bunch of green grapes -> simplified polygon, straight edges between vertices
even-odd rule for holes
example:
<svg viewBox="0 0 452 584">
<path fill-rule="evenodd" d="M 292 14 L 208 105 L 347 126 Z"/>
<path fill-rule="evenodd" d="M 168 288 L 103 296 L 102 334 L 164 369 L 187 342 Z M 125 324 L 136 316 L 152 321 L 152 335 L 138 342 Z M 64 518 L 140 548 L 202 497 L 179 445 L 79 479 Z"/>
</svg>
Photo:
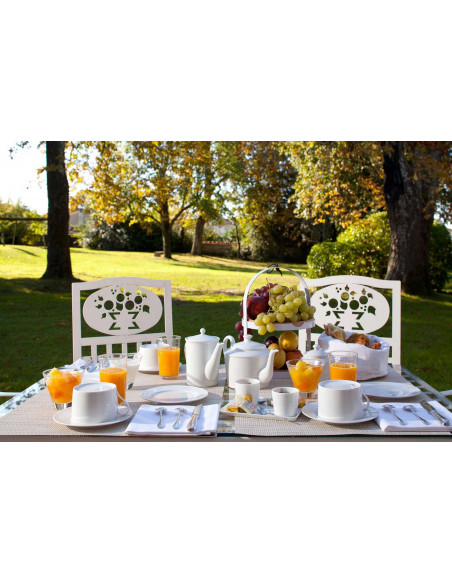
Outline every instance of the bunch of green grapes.
<svg viewBox="0 0 452 584">
<path fill-rule="evenodd" d="M 289 287 L 278 284 L 269 290 L 269 309 L 267 313 L 260 313 L 254 321 L 260 335 L 264 335 L 275 331 L 275 323 L 292 323 L 306 321 L 312 319 L 316 310 L 315 307 L 308 305 L 304 291 L 298 290 L 296 286 Z"/>
</svg>

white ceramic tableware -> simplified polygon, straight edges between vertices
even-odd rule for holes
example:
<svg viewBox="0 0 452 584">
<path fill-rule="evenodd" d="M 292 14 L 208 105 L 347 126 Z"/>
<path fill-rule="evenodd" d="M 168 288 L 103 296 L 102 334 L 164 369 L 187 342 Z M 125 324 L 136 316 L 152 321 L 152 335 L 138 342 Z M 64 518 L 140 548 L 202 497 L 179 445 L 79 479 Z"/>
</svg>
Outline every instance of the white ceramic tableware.
<svg viewBox="0 0 452 584">
<path fill-rule="evenodd" d="M 300 394 L 299 390 L 293 387 L 277 387 L 272 390 L 273 411 L 275 416 L 284 417 L 292 417 L 296 415 L 300 399 Z"/>
<path fill-rule="evenodd" d="M 362 389 L 366 395 L 383 399 L 404 399 L 412 397 L 421 393 L 420 389 L 408 383 L 388 382 L 372 381 L 374 382 L 367 382 L 361 383 Z"/>
<path fill-rule="evenodd" d="M 185 351 L 187 382 L 190 385 L 202 387 L 209 387 L 218 385 L 219 370 L 221 355 L 224 343 L 220 341 L 219 337 L 207 335 L 204 327 L 198 335 L 185 338 Z"/>
<path fill-rule="evenodd" d="M 243 378 L 235 381 L 235 386 L 236 396 L 251 396 L 253 405 L 256 406 L 258 405 L 259 395 L 260 386 L 261 386 L 259 379 L 251 378 Z"/>
<path fill-rule="evenodd" d="M 229 387 L 235 389 L 235 384 L 238 379 L 247 378 L 254 378 L 259 379 L 262 389 L 268 386 L 273 376 L 273 368 L 275 355 L 279 351 L 275 349 L 270 350 L 263 344 L 255 342 L 251 340 L 251 335 L 246 335 L 244 342 L 235 343 L 234 339 L 229 336 L 225 338 L 224 343 L 230 340 L 232 345 L 230 349 L 224 351 L 227 376 Z"/>
<path fill-rule="evenodd" d="M 318 414 L 319 418 L 334 422 L 340 422 L 360 419 L 363 418 L 365 408 L 370 408 L 369 398 L 362 391 L 361 384 L 355 381 L 343 380 L 328 380 L 326 381 L 321 381 L 318 386 Z M 363 397 L 366 401 L 366 405 L 363 404 Z"/>
<path fill-rule="evenodd" d="M 158 364 L 158 343 L 142 344 L 139 351 L 142 357 L 141 362 L 139 366 L 139 371 L 148 372 L 158 372 L 159 365 Z"/>
<path fill-rule="evenodd" d="M 326 423 L 330 423 L 335 425 L 339 425 L 358 424 L 373 420 L 378 417 L 378 410 L 374 408 L 370 407 L 365 409 L 362 417 L 357 419 L 344 420 L 338 421 L 327 420 L 318 416 L 318 402 L 312 402 L 304 406 L 301 411 L 307 417 L 314 420 L 319 421 Z"/>
<path fill-rule="evenodd" d="M 93 425 L 103 423 L 112 422 L 125 415 L 126 409 L 131 411 L 129 404 L 121 397 L 117 391 L 116 385 L 112 383 L 99 382 L 82 384 L 74 387 L 71 414 L 71 421 L 77 424 Z M 118 404 L 118 396 L 123 401 L 124 405 Z"/>
<path fill-rule="evenodd" d="M 191 386 L 175 385 L 166 385 L 164 386 L 152 387 L 142 392 L 141 397 L 147 401 L 163 404 L 177 404 L 188 403 L 200 400 L 208 396 L 208 391 L 203 388 Z"/>
</svg>

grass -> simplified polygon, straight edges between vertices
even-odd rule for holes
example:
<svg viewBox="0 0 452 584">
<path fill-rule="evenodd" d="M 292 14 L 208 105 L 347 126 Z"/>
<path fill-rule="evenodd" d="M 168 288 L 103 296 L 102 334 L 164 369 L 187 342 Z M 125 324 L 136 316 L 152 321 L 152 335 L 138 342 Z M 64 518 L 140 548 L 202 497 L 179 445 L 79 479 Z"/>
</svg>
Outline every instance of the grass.
<svg viewBox="0 0 452 584">
<path fill-rule="evenodd" d="M 0 246 L 0 307 L 3 366 L 0 375 L 0 391 L 21 391 L 38 379 L 45 368 L 70 362 L 72 357 L 71 304 L 70 284 L 39 280 L 46 268 L 46 251 L 42 248 L 18 246 Z M 184 337 L 198 332 L 204 326 L 208 333 L 223 337 L 234 332 L 234 325 L 238 318 L 239 302 L 246 286 L 253 275 L 268 264 L 210 257 L 193 258 L 189 255 L 175 255 L 173 261 L 154 257 L 152 253 L 114 252 L 71 249 L 73 275 L 82 281 L 122 275 L 167 279 L 172 280 L 174 329 Z M 452 365 L 450 361 L 450 338 L 452 319 L 452 289 L 448 293 L 435 295 L 427 299 L 404 295 L 402 303 L 402 364 L 438 389 L 452 389 Z M 291 267 L 303 274 L 306 266 L 291 264 Z M 263 278 L 255 283 L 258 287 L 265 282 Z"/>
</svg>

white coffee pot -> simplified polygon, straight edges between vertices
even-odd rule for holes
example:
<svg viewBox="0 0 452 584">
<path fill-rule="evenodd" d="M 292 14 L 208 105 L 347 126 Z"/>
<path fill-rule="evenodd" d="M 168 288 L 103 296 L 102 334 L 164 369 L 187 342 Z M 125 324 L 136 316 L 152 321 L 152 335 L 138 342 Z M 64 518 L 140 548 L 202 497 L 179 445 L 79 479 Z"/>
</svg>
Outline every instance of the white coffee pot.
<svg viewBox="0 0 452 584">
<path fill-rule="evenodd" d="M 202 328 L 199 335 L 188 337 L 185 340 L 185 352 L 187 379 L 187 384 L 200 387 L 209 387 L 218 385 L 219 370 L 221 355 L 223 345 L 219 337 L 206 335 L 206 329 Z"/>
<path fill-rule="evenodd" d="M 246 335 L 244 342 L 235 343 L 233 337 L 229 336 L 225 338 L 224 342 L 231 341 L 231 348 L 224 352 L 225 358 L 226 370 L 229 387 L 235 389 L 235 382 L 240 379 L 245 378 L 257 378 L 261 383 L 261 389 L 268 386 L 273 376 L 274 362 L 275 355 L 279 351 L 276 349 L 269 350 L 263 344 L 255 342 L 251 340 L 251 335 Z"/>
</svg>

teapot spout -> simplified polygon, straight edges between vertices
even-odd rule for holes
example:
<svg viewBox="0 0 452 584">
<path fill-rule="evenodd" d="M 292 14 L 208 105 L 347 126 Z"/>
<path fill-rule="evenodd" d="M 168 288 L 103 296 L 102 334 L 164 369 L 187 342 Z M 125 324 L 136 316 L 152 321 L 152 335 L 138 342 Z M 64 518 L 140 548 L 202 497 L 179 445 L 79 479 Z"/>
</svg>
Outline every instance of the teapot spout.
<svg viewBox="0 0 452 584">
<path fill-rule="evenodd" d="M 269 354 L 266 366 L 260 371 L 259 375 L 259 379 L 262 385 L 263 386 L 267 386 L 270 382 L 273 376 L 274 363 L 275 355 L 279 352 L 278 349 L 272 349 Z"/>
<path fill-rule="evenodd" d="M 205 367 L 205 375 L 209 383 L 215 382 L 216 385 L 218 379 L 221 354 L 223 347 L 223 342 L 218 343 Z"/>
</svg>

